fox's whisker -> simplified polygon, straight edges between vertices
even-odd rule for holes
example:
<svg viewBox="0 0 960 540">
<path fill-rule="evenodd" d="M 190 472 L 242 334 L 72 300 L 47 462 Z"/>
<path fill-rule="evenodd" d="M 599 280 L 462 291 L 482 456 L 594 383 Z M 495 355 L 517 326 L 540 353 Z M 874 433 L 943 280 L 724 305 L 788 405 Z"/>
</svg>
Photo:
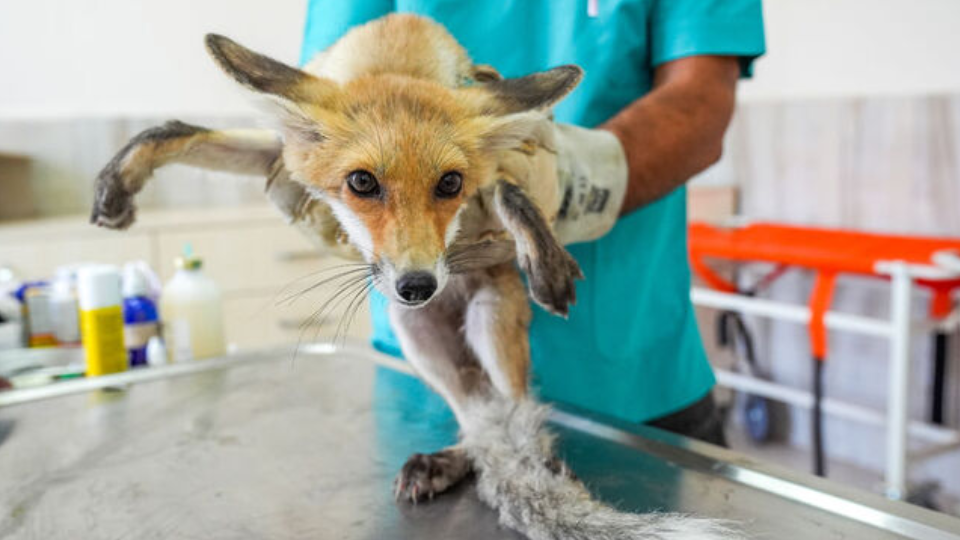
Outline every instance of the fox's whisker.
<svg viewBox="0 0 960 540">
<path fill-rule="evenodd" d="M 334 303 L 338 298 L 342 299 L 347 292 L 351 289 L 351 285 L 364 282 L 367 278 L 365 274 L 356 278 L 351 278 L 346 284 L 341 284 L 335 292 L 316 310 L 299 325 L 299 329 L 297 342 L 291 362 L 294 363 L 297 357 L 306 332 L 309 327 L 316 324 L 318 319 L 323 316 L 328 307 L 333 310 L 339 302 Z M 319 326 L 316 334 L 314 336 L 314 341 L 319 331 Z"/>
<path fill-rule="evenodd" d="M 352 325 L 355 318 L 364 304 L 368 301 L 370 293 L 373 288 L 373 283 L 371 282 L 362 294 L 360 301 L 357 306 L 351 314 L 347 324 L 348 329 Z"/>
<path fill-rule="evenodd" d="M 453 265 L 482 261 L 502 261 L 502 259 L 498 257 L 491 255 L 476 255 L 469 257 L 463 257 L 455 259 L 447 259 L 448 264 Z"/>
<path fill-rule="evenodd" d="M 336 291 L 316 310 L 300 324 L 297 350 L 299 350 L 299 344 L 303 341 L 305 334 L 310 327 L 315 325 L 318 330 L 313 339 L 315 340 L 321 326 L 326 317 L 328 309 L 331 310 L 335 308 L 350 290 L 349 284 L 341 287 Z"/>
<path fill-rule="evenodd" d="M 354 318 L 356 314 L 362 306 L 372 286 L 372 282 L 368 281 L 356 294 L 341 316 L 334 339 L 335 343 L 339 340 L 341 346 L 345 343 L 347 334 Z"/>
<path fill-rule="evenodd" d="M 333 302 L 338 298 L 344 298 L 344 293 L 350 290 L 349 285 L 341 287 L 323 304 L 300 324 L 297 343 L 292 360 L 294 363 L 297 357 L 306 332 L 311 325 L 316 325 L 316 331 L 313 337 L 315 341 L 319 333 L 320 327 L 325 319 L 324 312 L 328 307 L 332 310 L 340 303 L 339 301 Z M 316 322 L 319 318 L 320 322 Z"/>
<path fill-rule="evenodd" d="M 320 269 L 301 276 L 292 280 L 282 287 L 274 296 L 274 300 L 301 282 L 306 280 L 315 278 L 324 274 L 336 271 L 342 272 L 347 271 L 368 269 L 370 265 L 366 263 L 344 263 Z"/>
<path fill-rule="evenodd" d="M 366 268 L 370 266 L 369 263 L 351 262 L 346 262 L 344 263 L 322 268 L 308 273 L 294 279 L 287 283 L 280 291 L 280 293 L 302 281 L 330 272 L 344 269 L 345 268 Z"/>
<path fill-rule="evenodd" d="M 327 277 L 295 293 L 293 293 L 278 301 L 277 304 L 291 303 L 295 300 L 315 289 L 338 279 L 348 278 L 352 278 L 360 274 L 367 275 L 370 270 L 366 267 L 362 267 L 344 271 L 336 275 Z"/>
<path fill-rule="evenodd" d="M 487 246 L 481 245 L 474 249 L 464 250 L 447 254 L 447 260 L 458 260 L 475 256 L 496 257 L 498 256 L 496 251 L 490 251 Z"/>
<path fill-rule="evenodd" d="M 332 342 L 336 343 L 340 328 L 346 315 L 350 308 L 358 292 L 363 290 L 367 285 L 368 281 L 367 279 L 355 282 L 344 288 L 345 293 L 341 295 L 339 300 L 327 310 L 326 314 L 322 318 L 320 323 L 315 326 L 314 341 L 318 337 L 324 323 L 328 318 L 334 314 L 342 304 L 346 307 L 340 312 L 340 316 L 332 338 Z"/>
<path fill-rule="evenodd" d="M 447 267 L 450 272 L 456 274 L 469 272 L 491 267 L 506 262 L 501 259 L 496 257 L 478 257 L 474 258 L 448 262 Z"/>
<path fill-rule="evenodd" d="M 302 323 L 301 327 L 308 327 L 318 321 L 322 316 L 324 320 L 329 313 L 342 303 L 345 298 L 349 297 L 350 293 L 355 290 L 358 285 L 361 285 L 367 281 L 367 276 L 358 276 L 343 284 L 306 320 Z"/>
</svg>

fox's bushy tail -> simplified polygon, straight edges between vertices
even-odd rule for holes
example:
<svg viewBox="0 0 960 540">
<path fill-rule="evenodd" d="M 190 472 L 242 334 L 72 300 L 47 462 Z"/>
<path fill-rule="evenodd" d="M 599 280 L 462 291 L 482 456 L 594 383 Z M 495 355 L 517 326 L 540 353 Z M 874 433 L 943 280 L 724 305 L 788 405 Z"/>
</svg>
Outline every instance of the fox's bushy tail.
<svg viewBox="0 0 960 540">
<path fill-rule="evenodd" d="M 553 465 L 552 438 L 542 426 L 550 409 L 529 399 L 517 402 L 500 399 L 472 403 L 467 417 L 470 424 L 463 426 L 463 441 L 478 474 L 477 487 L 479 497 L 498 512 L 501 524 L 524 534 L 533 540 L 729 540 L 742 537 L 727 522 L 677 514 L 663 513 L 636 514 L 621 512 L 593 499 L 584 485 L 563 470 L 564 466 Z"/>
</svg>

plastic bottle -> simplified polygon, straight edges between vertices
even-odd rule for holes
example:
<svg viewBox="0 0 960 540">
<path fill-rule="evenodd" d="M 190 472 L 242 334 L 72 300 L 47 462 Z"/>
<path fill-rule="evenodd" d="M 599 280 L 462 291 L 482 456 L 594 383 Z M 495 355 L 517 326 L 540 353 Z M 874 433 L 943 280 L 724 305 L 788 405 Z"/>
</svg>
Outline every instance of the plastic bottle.
<svg viewBox="0 0 960 540">
<path fill-rule="evenodd" d="M 124 267 L 123 282 L 123 300 L 124 334 L 130 368 L 148 365 L 147 354 L 147 347 L 149 340 L 159 334 L 159 321 L 156 304 L 151 295 L 150 285 L 147 276 L 138 264 L 128 264 Z"/>
<path fill-rule="evenodd" d="M 32 348 L 43 347 L 52 347 L 56 345 L 53 324 L 50 311 L 50 287 L 48 282 L 44 281 L 25 283 L 18 292 L 18 297 L 21 301 L 23 306 L 22 319 L 25 323 L 24 329 L 26 333 L 25 340 L 28 346 Z"/>
<path fill-rule="evenodd" d="M 63 347 L 79 346 L 81 341 L 79 322 L 79 308 L 76 293 L 76 269 L 68 267 L 62 267 L 57 270 L 56 278 L 52 284 L 49 297 L 50 315 L 53 328 L 53 332 L 57 345 Z"/>
<path fill-rule="evenodd" d="M 225 355 L 225 343 L 222 316 L 222 301 L 219 289 L 211 279 L 202 273 L 202 260 L 192 255 L 189 245 L 184 248 L 184 256 L 175 260 L 177 272 L 165 286 L 161 298 L 161 317 L 163 321 L 164 341 L 172 362 L 181 362 Z"/>
<path fill-rule="evenodd" d="M 148 342 L 146 350 L 147 361 L 149 366 L 153 367 L 157 367 L 165 365 L 168 363 L 168 357 L 166 349 L 161 338 L 157 336 L 153 336 Z"/>
<path fill-rule="evenodd" d="M 0 350 L 25 347 L 24 332 L 23 309 L 21 299 L 18 294 L 20 285 L 13 270 L 0 265 Z"/>
<path fill-rule="evenodd" d="M 85 351 L 88 376 L 97 376 L 127 370 L 127 353 L 124 343 L 124 330 L 122 310 L 121 279 L 120 272 L 116 267 L 101 265 L 92 265 L 79 268 L 77 276 L 77 288 L 80 311 L 80 321 L 82 329 L 82 341 Z"/>
</svg>

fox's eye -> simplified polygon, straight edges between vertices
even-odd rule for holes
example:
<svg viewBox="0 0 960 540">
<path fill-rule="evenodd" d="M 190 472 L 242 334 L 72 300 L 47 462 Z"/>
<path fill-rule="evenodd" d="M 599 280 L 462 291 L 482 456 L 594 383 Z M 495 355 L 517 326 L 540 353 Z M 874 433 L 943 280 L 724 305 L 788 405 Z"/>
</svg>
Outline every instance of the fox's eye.
<svg viewBox="0 0 960 540">
<path fill-rule="evenodd" d="M 370 198 L 378 196 L 380 192 L 380 186 L 373 174 L 364 170 L 357 170 L 350 173 L 347 177 L 347 185 L 354 194 L 360 197 Z"/>
<path fill-rule="evenodd" d="M 451 198 L 457 196 L 460 192 L 462 188 L 462 177 L 460 173 L 454 171 L 445 173 L 441 178 L 438 183 L 435 190 L 436 196 L 440 198 Z"/>
</svg>

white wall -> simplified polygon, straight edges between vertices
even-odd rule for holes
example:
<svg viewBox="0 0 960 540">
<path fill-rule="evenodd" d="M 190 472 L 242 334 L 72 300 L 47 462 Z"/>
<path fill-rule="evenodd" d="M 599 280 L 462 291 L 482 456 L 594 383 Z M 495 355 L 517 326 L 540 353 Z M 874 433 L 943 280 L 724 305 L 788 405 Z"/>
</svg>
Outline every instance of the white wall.
<svg viewBox="0 0 960 540">
<path fill-rule="evenodd" d="M 251 110 L 243 95 L 217 71 L 203 50 L 202 35 L 211 31 L 227 34 L 252 47 L 293 63 L 297 60 L 303 29 L 306 0 L 172 0 L 156 1 L 104 0 L 0 0 L 0 118 L 119 116 L 145 117 L 239 115 Z M 769 54 L 758 64 L 756 79 L 743 84 L 741 95 L 745 101 L 857 95 L 943 93 L 960 91 L 960 0 L 767 0 L 765 8 Z"/>
<path fill-rule="evenodd" d="M 905 94 L 948 93 L 960 91 L 960 3 L 956 0 L 765 0 L 764 5 L 768 53 L 758 64 L 755 79 L 742 84 L 741 98 L 746 101 L 821 97 Z"/>
<path fill-rule="evenodd" d="M 251 112 L 251 107 L 237 87 L 226 79 L 207 56 L 203 46 L 203 35 L 211 31 L 231 36 L 247 46 L 293 63 L 297 63 L 304 25 L 306 0 L 164 0 L 160 1 L 122 0 L 0 0 L 0 118 L 31 118 L 111 116 L 172 116 L 235 115 Z"/>
</svg>

